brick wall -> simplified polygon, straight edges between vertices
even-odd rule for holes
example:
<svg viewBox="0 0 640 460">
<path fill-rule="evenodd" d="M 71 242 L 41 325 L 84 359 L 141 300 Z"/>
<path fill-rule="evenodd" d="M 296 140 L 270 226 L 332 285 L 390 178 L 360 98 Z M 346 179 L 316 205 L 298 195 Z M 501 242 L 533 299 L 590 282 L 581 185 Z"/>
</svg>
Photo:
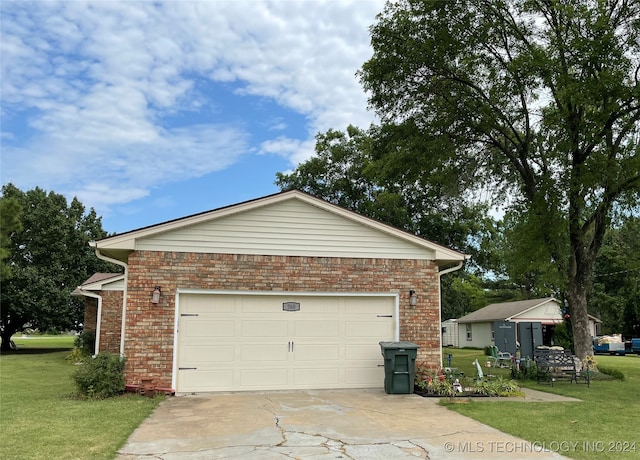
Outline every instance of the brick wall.
<svg viewBox="0 0 640 460">
<path fill-rule="evenodd" d="M 122 315 L 122 305 L 123 291 L 101 291 L 100 294 L 102 297 L 102 309 L 100 342 L 99 347 L 101 352 L 120 353 L 120 346 Z"/>
<path fill-rule="evenodd" d="M 84 297 L 85 301 L 84 319 L 83 326 L 83 330 L 89 332 L 89 331 L 94 332 L 96 331 L 97 321 L 97 305 L 98 299 L 90 297 Z"/>
<path fill-rule="evenodd" d="M 439 302 L 437 268 L 432 261 L 417 260 L 360 259 L 309 257 L 179 253 L 149 251 L 138 251 L 130 254 L 127 299 L 127 321 L 125 335 L 125 346 L 127 383 L 138 383 L 143 378 L 151 378 L 156 386 L 170 387 L 173 361 L 173 340 L 175 297 L 176 289 L 210 289 L 215 290 L 339 292 L 381 292 L 400 293 L 400 340 L 412 341 L 419 345 L 418 359 L 431 367 L 440 367 L 440 341 Z M 162 286 L 161 302 L 156 305 L 151 303 L 151 293 L 155 286 Z M 408 291 L 415 288 L 418 298 L 417 306 L 410 308 Z"/>
</svg>

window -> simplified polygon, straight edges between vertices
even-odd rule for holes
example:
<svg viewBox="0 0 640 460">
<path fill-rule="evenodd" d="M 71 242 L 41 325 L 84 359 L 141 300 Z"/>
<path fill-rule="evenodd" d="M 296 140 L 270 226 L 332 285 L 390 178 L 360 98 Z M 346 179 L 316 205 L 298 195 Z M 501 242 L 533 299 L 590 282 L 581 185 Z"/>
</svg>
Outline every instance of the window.
<svg viewBox="0 0 640 460">
<path fill-rule="evenodd" d="M 447 328 L 446 327 L 442 327 L 442 333 L 446 333 L 447 332 Z"/>
<path fill-rule="evenodd" d="M 492 326 L 491 333 L 491 341 L 494 342 L 495 342 L 495 331 L 493 327 Z"/>
<path fill-rule="evenodd" d="M 466 329 L 466 339 L 467 341 L 471 341 L 472 339 L 472 326 L 471 324 L 467 324 L 465 325 Z"/>
</svg>

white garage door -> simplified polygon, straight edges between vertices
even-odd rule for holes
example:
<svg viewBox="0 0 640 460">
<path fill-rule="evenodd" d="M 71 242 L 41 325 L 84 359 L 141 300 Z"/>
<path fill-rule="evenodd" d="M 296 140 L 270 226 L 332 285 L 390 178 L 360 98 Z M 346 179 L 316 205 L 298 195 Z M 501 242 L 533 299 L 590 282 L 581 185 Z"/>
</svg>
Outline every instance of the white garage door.
<svg viewBox="0 0 640 460">
<path fill-rule="evenodd" d="M 178 344 L 176 390 L 183 393 L 192 392 L 257 390 L 355 388 L 383 387 L 384 377 L 379 341 L 394 341 L 396 320 L 394 316 L 396 300 L 395 296 L 340 296 L 248 295 L 214 294 L 180 294 L 179 302 Z"/>
</svg>

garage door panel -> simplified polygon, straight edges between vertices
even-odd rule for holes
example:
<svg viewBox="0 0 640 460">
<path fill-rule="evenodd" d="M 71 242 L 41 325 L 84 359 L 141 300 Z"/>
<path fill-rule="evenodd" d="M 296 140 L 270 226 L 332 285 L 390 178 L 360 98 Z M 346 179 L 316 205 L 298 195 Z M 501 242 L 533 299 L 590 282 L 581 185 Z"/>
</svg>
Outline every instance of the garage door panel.
<svg viewBox="0 0 640 460">
<path fill-rule="evenodd" d="M 293 373 L 294 385 L 299 387 L 306 388 L 311 387 L 316 388 L 320 387 L 329 388 L 334 387 L 340 383 L 339 370 L 335 368 L 321 368 L 296 368 Z"/>
<path fill-rule="evenodd" d="M 218 345 L 193 345 L 184 347 L 181 351 L 181 364 L 186 367 L 194 366 L 198 364 L 221 363 L 230 362 L 234 360 L 234 347 L 230 345 Z"/>
<path fill-rule="evenodd" d="M 293 320 L 293 336 L 297 338 L 316 337 L 331 337 L 335 338 L 340 336 L 340 321 L 336 320 Z"/>
<path fill-rule="evenodd" d="M 209 341 L 211 337 L 233 337 L 235 334 L 235 322 L 226 320 L 210 320 L 189 318 L 189 320 L 183 320 L 181 323 L 181 328 L 183 333 L 188 336 L 195 339 L 201 337 L 205 338 Z"/>
<path fill-rule="evenodd" d="M 379 361 L 382 359 L 379 343 L 372 343 L 368 344 L 345 344 L 345 359 L 352 361 L 356 360 Z"/>
<path fill-rule="evenodd" d="M 382 388 L 384 380 L 379 342 L 395 340 L 395 296 L 347 296 L 271 295 L 181 294 L 178 303 L 179 313 L 190 315 L 179 318 L 176 388 L 178 392 L 189 392 L 294 389 L 299 388 Z M 301 305 L 299 311 L 283 311 L 283 302 L 296 302 Z"/>
<path fill-rule="evenodd" d="M 366 367 L 364 368 L 353 367 L 345 369 L 345 381 L 347 385 L 354 387 L 377 387 L 380 385 L 372 384 L 372 382 L 384 382 L 384 369 L 377 367 Z"/>
<path fill-rule="evenodd" d="M 178 388 L 185 388 L 181 391 L 195 392 L 203 391 L 222 391 L 233 386 L 233 371 L 230 369 L 220 369 L 218 370 L 184 370 L 180 372 L 178 382 Z"/>
<path fill-rule="evenodd" d="M 363 338 L 367 337 L 376 338 L 386 334 L 388 330 L 388 322 L 383 318 L 382 318 L 371 321 L 348 321 L 345 326 L 346 330 L 345 333 L 347 338 Z"/>
<path fill-rule="evenodd" d="M 338 344 L 305 344 L 298 341 L 296 341 L 294 347 L 293 359 L 297 362 L 335 361 L 340 359 L 341 355 L 341 346 Z"/>
<path fill-rule="evenodd" d="M 309 297 L 300 302 L 300 311 L 295 313 L 308 314 L 318 318 L 324 316 L 331 318 L 339 314 L 344 307 L 344 304 L 341 298 L 323 297 L 317 297 L 313 298 Z"/>
<path fill-rule="evenodd" d="M 281 388 L 286 386 L 289 379 L 289 369 L 285 368 L 271 368 L 267 369 L 259 368 L 257 369 L 248 369 L 240 370 L 240 389 L 249 389 L 263 388 L 267 389 L 276 388 Z"/>
<path fill-rule="evenodd" d="M 260 320 L 245 320 L 242 321 L 241 331 L 242 337 L 248 338 L 255 337 L 280 337 L 287 336 L 288 332 L 288 322 L 281 320 L 274 321 Z"/>
<path fill-rule="evenodd" d="M 260 362 L 265 361 L 286 362 L 289 358 L 289 352 L 288 345 L 283 343 L 273 344 L 266 344 L 265 343 L 252 345 L 244 344 L 239 347 L 240 351 L 240 359 L 243 363 Z"/>
</svg>

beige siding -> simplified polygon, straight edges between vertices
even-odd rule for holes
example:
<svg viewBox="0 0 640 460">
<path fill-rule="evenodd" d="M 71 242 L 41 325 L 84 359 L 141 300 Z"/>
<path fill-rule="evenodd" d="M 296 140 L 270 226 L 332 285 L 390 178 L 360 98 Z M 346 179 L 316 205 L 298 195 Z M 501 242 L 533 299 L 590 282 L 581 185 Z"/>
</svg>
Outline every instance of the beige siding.
<svg viewBox="0 0 640 460">
<path fill-rule="evenodd" d="M 555 302 L 548 302 L 539 306 L 538 306 L 519 315 L 514 316 L 512 320 L 519 322 L 540 322 L 544 324 L 548 324 L 559 323 L 563 321 L 560 305 Z"/>
<path fill-rule="evenodd" d="M 493 322 L 480 322 L 476 323 L 462 323 L 458 325 L 459 347 L 471 347 L 484 348 L 482 347 L 493 345 L 494 343 L 491 337 L 491 333 L 493 325 Z M 467 340 L 467 326 L 471 325 L 471 340 Z"/>
<path fill-rule="evenodd" d="M 406 259 L 435 259 L 434 251 L 351 220 L 295 199 L 278 203 L 176 229 L 137 240 L 136 250 L 213 253 L 303 256 L 352 257 Z"/>
</svg>

